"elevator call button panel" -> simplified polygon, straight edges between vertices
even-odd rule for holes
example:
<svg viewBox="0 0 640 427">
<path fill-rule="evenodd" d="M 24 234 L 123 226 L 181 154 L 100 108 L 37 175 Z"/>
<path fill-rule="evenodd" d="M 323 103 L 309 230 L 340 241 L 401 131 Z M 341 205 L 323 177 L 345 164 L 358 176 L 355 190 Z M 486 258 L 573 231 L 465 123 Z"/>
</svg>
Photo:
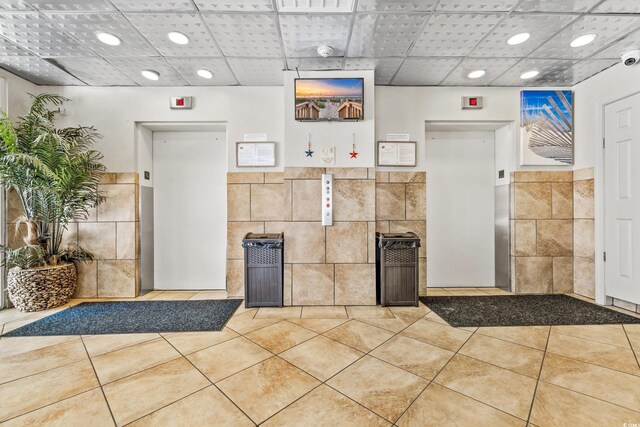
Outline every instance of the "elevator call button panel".
<svg viewBox="0 0 640 427">
<path fill-rule="evenodd" d="M 322 174 L 322 226 L 332 226 L 333 220 L 333 212 L 332 214 L 333 206 L 332 189 L 333 179 L 331 174 Z"/>
</svg>

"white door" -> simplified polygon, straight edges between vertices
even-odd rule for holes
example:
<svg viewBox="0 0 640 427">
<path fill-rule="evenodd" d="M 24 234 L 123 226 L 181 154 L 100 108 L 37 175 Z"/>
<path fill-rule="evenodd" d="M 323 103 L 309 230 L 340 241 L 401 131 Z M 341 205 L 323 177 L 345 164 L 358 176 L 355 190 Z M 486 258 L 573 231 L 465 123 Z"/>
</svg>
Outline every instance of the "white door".
<svg viewBox="0 0 640 427">
<path fill-rule="evenodd" d="M 605 107 L 605 249 L 606 253 L 605 274 L 605 289 L 607 295 L 640 305 L 640 126 L 640 95 L 635 95 Z"/>
<path fill-rule="evenodd" d="M 220 132 L 154 132 L 153 138 L 154 232 L 154 289 L 173 290 L 226 289 L 226 174 L 227 170 L 226 135 Z"/>
</svg>

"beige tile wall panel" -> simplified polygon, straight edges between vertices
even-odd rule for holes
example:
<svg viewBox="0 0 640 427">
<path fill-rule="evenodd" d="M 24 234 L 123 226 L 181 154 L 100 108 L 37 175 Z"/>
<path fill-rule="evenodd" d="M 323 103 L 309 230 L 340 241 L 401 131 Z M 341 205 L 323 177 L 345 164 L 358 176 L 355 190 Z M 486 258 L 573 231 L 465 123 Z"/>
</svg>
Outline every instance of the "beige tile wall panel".
<svg viewBox="0 0 640 427">
<path fill-rule="evenodd" d="M 406 185 L 406 220 L 419 220 L 426 221 L 426 183 L 410 183 Z"/>
<path fill-rule="evenodd" d="M 413 182 L 426 182 L 426 172 L 389 172 L 389 182 L 402 182 L 406 183 Z"/>
<path fill-rule="evenodd" d="M 520 172 L 515 172 L 514 176 L 515 182 L 573 182 L 573 171 L 518 171 Z"/>
<path fill-rule="evenodd" d="M 376 305 L 375 276 L 375 264 L 335 264 L 335 305 Z"/>
<path fill-rule="evenodd" d="M 553 293 L 572 293 L 573 291 L 574 274 L 573 270 L 574 266 L 573 264 L 574 260 L 573 257 L 553 257 Z"/>
<path fill-rule="evenodd" d="M 62 247 L 73 247 L 78 244 L 78 223 L 69 223 L 63 235 L 62 242 Z M 14 231 L 10 229 L 7 231 L 11 232 Z"/>
<path fill-rule="evenodd" d="M 98 297 L 134 297 L 136 293 L 136 267 L 137 261 L 133 260 L 98 260 Z"/>
<path fill-rule="evenodd" d="M 366 222 L 334 222 L 332 226 L 326 228 L 326 263 L 368 263 L 368 226 Z"/>
<path fill-rule="evenodd" d="M 376 216 L 376 220 L 402 220 L 406 219 L 406 185 L 402 183 L 376 183 L 376 200 L 375 198 Z"/>
<path fill-rule="evenodd" d="M 74 298 L 95 298 L 98 296 L 97 281 L 98 280 L 97 273 L 97 265 L 98 261 L 92 261 L 88 262 L 82 262 L 76 263 L 77 273 L 77 285 L 74 294 Z"/>
<path fill-rule="evenodd" d="M 91 253 L 97 259 L 116 259 L 116 222 L 87 222 L 78 224 L 78 244 L 85 250 Z"/>
<path fill-rule="evenodd" d="M 120 222 L 116 224 L 116 259 L 123 259 L 134 260 L 138 258 L 138 222 Z"/>
<path fill-rule="evenodd" d="M 574 217 L 582 219 L 594 219 L 594 180 L 590 180 L 576 181 L 574 184 Z"/>
<path fill-rule="evenodd" d="M 285 214 L 285 188 L 284 184 L 251 184 L 251 198 L 250 202 L 251 208 L 251 221 L 283 221 Z"/>
<path fill-rule="evenodd" d="M 286 167 L 284 171 L 284 179 L 321 179 L 321 175 L 325 173 L 325 168 L 296 168 Z"/>
<path fill-rule="evenodd" d="M 563 182 L 561 183 L 552 183 L 552 215 L 553 219 L 573 219 L 573 182 Z"/>
<path fill-rule="evenodd" d="M 372 180 L 335 180 L 333 184 L 333 201 L 334 205 L 333 214 L 334 221 L 371 221 L 375 220 L 375 207 L 376 199 L 375 182 Z"/>
<path fill-rule="evenodd" d="M 595 298 L 595 261 L 593 257 L 586 258 L 584 257 L 574 257 L 574 292 L 581 295 L 591 298 Z"/>
<path fill-rule="evenodd" d="M 102 222 L 117 221 L 133 221 L 137 220 L 137 184 L 106 184 L 99 187 L 106 199 L 104 203 L 100 204 L 97 209 L 98 221 Z"/>
<path fill-rule="evenodd" d="M 515 219 L 551 219 L 552 215 L 551 200 L 551 183 L 515 183 Z"/>
<path fill-rule="evenodd" d="M 285 263 L 325 263 L 325 229 L 319 221 L 315 222 L 269 222 L 265 223 L 265 232 L 270 233 L 285 232 L 285 246 L 284 250 L 285 258 Z"/>
<path fill-rule="evenodd" d="M 524 293 L 541 294 L 552 293 L 553 287 L 553 258 L 549 257 L 516 257 L 515 264 L 516 276 L 517 274 L 516 289 L 516 293 Z"/>
<path fill-rule="evenodd" d="M 388 183 L 389 181 L 389 172 L 382 172 L 376 171 L 375 174 L 375 180 L 377 184 L 382 183 Z"/>
<path fill-rule="evenodd" d="M 227 281 L 227 293 L 229 297 L 244 297 L 244 260 L 227 259 L 227 269 L 226 273 Z"/>
<path fill-rule="evenodd" d="M 590 219 L 576 219 L 574 222 L 574 245 L 575 243 L 574 252 L 575 256 L 580 257 L 594 257 L 595 251 L 595 227 L 594 220 Z"/>
<path fill-rule="evenodd" d="M 514 250 L 515 256 L 536 256 L 537 252 L 536 247 L 537 241 L 536 224 L 536 220 L 515 220 L 512 234 L 512 237 L 515 241 Z"/>
<path fill-rule="evenodd" d="M 368 168 L 327 168 L 325 173 L 333 175 L 333 180 L 340 179 L 369 179 Z"/>
<path fill-rule="evenodd" d="M 244 253 L 242 246 L 242 240 L 247 233 L 265 233 L 264 222 L 227 222 L 227 259 L 243 259 Z"/>
<path fill-rule="evenodd" d="M 376 229 L 376 222 L 367 222 L 368 256 L 368 263 L 376 263 L 376 241 L 375 237 Z"/>
<path fill-rule="evenodd" d="M 427 288 L 427 264 L 426 257 L 419 257 L 419 296 L 426 296 Z"/>
<path fill-rule="evenodd" d="M 334 305 L 334 264 L 292 264 L 292 277 L 293 281 L 292 292 L 292 301 L 293 305 Z"/>
<path fill-rule="evenodd" d="M 292 293 L 293 271 L 293 264 L 285 264 L 283 274 L 283 305 L 288 306 L 292 306 Z"/>
<path fill-rule="evenodd" d="M 322 185 L 321 180 L 291 180 L 292 190 L 292 221 L 320 221 L 322 217 L 322 207 L 321 203 Z"/>
<path fill-rule="evenodd" d="M 284 173 L 282 172 L 266 172 L 264 175 L 264 183 L 280 184 L 284 183 Z"/>
<path fill-rule="evenodd" d="M 227 184 L 227 221 L 251 221 L 251 185 L 247 184 Z"/>
<path fill-rule="evenodd" d="M 385 233 L 389 233 L 390 224 L 389 221 L 381 221 L 377 220 L 376 223 L 376 232 Z"/>
<path fill-rule="evenodd" d="M 573 181 L 577 181 L 586 180 L 590 179 L 594 179 L 594 168 L 585 168 L 578 170 L 574 171 Z"/>
<path fill-rule="evenodd" d="M 137 173 L 125 172 L 115 173 L 116 177 L 116 183 L 119 184 L 138 184 L 138 175 Z"/>
<path fill-rule="evenodd" d="M 573 256 L 573 220 L 541 220 L 537 222 L 537 256 Z"/>
<path fill-rule="evenodd" d="M 231 172 L 227 174 L 227 184 L 247 184 L 258 183 L 256 184 L 264 183 L 264 173 L 252 172 Z"/>
</svg>

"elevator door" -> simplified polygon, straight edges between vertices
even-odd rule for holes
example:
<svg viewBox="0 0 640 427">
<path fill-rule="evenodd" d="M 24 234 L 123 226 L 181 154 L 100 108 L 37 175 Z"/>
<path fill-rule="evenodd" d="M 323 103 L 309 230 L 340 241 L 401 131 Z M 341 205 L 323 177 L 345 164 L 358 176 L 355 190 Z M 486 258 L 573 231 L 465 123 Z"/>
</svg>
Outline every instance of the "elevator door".
<svg viewBox="0 0 640 427">
<path fill-rule="evenodd" d="M 219 132 L 153 132 L 153 160 L 154 250 L 154 288 L 162 290 L 177 290 L 226 289 L 226 281 L 226 134 Z"/>
</svg>

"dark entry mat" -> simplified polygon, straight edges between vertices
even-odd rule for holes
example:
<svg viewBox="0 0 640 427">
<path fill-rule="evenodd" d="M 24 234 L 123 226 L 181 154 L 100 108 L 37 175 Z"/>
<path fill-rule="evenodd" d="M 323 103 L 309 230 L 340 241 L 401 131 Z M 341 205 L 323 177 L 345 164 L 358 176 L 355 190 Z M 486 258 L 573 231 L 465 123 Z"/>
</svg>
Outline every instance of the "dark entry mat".
<svg viewBox="0 0 640 427">
<path fill-rule="evenodd" d="M 174 301 L 93 302 L 82 303 L 9 332 L 4 337 L 27 336 L 73 335 L 143 333 L 168 332 L 220 331 L 242 302 L 241 298 L 221 300 Z"/>
<path fill-rule="evenodd" d="M 503 296 L 452 296 L 420 297 L 420 301 L 452 326 L 457 327 L 515 326 L 556 325 L 588 325 L 629 323 L 634 324 L 640 323 L 640 319 L 600 306 L 565 295 L 505 295 Z"/>
</svg>

